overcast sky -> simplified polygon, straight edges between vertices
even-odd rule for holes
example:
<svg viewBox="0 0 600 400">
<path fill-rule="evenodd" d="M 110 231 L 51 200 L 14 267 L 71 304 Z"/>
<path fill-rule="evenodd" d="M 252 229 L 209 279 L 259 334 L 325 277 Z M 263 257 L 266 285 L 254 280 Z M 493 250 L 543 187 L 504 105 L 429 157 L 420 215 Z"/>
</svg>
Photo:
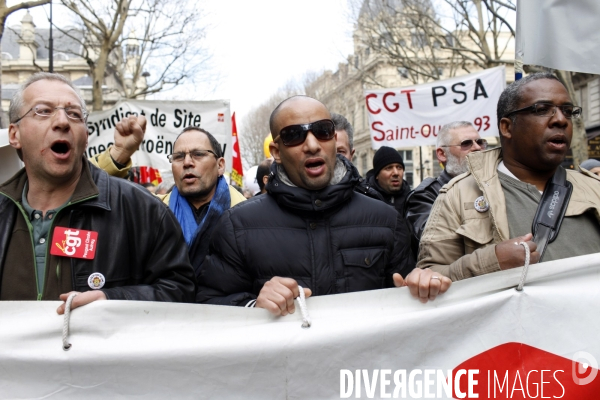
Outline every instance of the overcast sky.
<svg viewBox="0 0 600 400">
<path fill-rule="evenodd" d="M 353 51 L 352 36 L 353 25 L 347 0 L 202 0 L 209 28 L 207 32 L 207 44 L 213 55 L 211 62 L 214 75 L 219 77 L 217 81 L 189 90 L 165 93 L 161 96 L 194 100 L 227 99 L 231 100 L 231 111 L 237 113 L 238 121 L 252 108 L 259 105 L 290 80 L 301 81 L 306 72 L 320 72 L 326 69 L 336 70 L 339 62 L 343 62 Z M 48 27 L 47 12 L 39 8 L 31 10 L 36 27 Z M 25 11 L 12 14 L 6 26 L 18 25 Z M 56 19 L 59 6 L 55 6 L 54 15 Z"/>
</svg>

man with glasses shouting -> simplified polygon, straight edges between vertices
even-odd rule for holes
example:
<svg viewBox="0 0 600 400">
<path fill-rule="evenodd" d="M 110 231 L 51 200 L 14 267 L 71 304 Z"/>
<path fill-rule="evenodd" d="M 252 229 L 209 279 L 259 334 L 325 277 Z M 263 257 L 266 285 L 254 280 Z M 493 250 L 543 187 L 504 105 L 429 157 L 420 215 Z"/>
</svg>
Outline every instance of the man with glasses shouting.
<svg viewBox="0 0 600 400">
<path fill-rule="evenodd" d="M 173 154 L 167 156 L 172 165 L 172 169 L 175 185 L 172 191 L 166 195 L 157 195 L 173 212 L 183 231 L 185 241 L 189 249 L 189 257 L 196 274 L 200 273 L 205 258 L 208 253 L 209 239 L 212 232 L 223 212 L 246 199 L 234 188 L 227 184 L 223 175 L 225 168 L 225 162 L 220 144 L 213 135 L 201 128 L 191 126 L 184 129 L 176 139 L 173 145 Z"/>
<path fill-rule="evenodd" d="M 381 202 L 356 193 L 353 189 L 359 178 L 358 172 L 346 158 L 336 154 L 336 135 L 330 113 L 321 102 L 306 96 L 294 96 L 282 102 L 271 114 L 270 128 L 273 139 L 270 149 L 275 161 L 272 166 L 266 194 L 243 203 L 225 212 L 211 238 L 210 252 L 199 279 L 199 300 L 204 303 L 265 308 L 275 315 L 286 315 L 295 311 L 293 299 L 299 295 L 299 286 L 303 287 L 306 295 L 322 295 L 369 290 L 404 285 L 403 277 L 413 270 L 414 262 L 410 251 L 408 233 L 401 217 L 394 209 Z M 451 281 L 438 275 L 435 279 L 428 279 L 422 290 L 424 301 L 446 290 Z M 433 273 L 417 270 L 407 281 L 414 294 L 419 296 L 418 277 Z"/>
<path fill-rule="evenodd" d="M 438 160 L 445 168 L 437 178 L 427 178 L 413 191 L 407 197 L 404 212 L 412 237 L 413 254 L 418 255 L 419 242 L 433 205 L 442 187 L 455 177 L 468 171 L 466 157 L 470 152 L 485 150 L 487 146 L 487 141 L 481 138 L 471 123 L 466 121 L 456 121 L 443 126 L 438 134 L 436 142 L 436 155 Z"/>
<path fill-rule="evenodd" d="M 468 154 L 467 161 L 469 173 L 458 177 L 442 188 L 433 208 L 421 240 L 418 267 L 430 269 L 451 278 L 453 281 L 524 265 L 526 258 L 530 258 L 530 262 L 548 261 L 598 252 L 600 240 L 600 185 L 597 177 L 588 172 L 566 171 L 561 164 L 569 148 L 572 137 L 573 119 L 581 117 L 581 108 L 574 106 L 565 87 L 554 75 L 547 73 L 536 73 L 507 86 L 500 97 L 497 108 L 501 148 Z"/>
<path fill-rule="evenodd" d="M 26 166 L 0 187 L 0 300 L 65 300 L 73 292 L 78 292 L 70 308 L 76 308 L 97 300 L 115 299 L 132 300 L 194 302 L 195 280 L 179 224 L 165 206 L 142 187 L 120 179 L 111 177 L 84 158 L 88 137 L 86 104 L 70 81 L 58 74 L 40 73 L 31 76 L 14 95 L 9 108 L 9 141 Z M 64 302 L 57 311 L 64 313 Z"/>
</svg>

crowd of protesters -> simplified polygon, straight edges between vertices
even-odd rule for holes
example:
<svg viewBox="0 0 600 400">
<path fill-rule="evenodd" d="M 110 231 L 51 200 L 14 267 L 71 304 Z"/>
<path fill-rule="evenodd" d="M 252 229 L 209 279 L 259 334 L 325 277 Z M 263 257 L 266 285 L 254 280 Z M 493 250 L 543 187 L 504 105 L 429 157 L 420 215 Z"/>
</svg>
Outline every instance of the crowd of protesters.
<svg viewBox="0 0 600 400">
<path fill-rule="evenodd" d="M 295 312 L 294 301 L 302 289 L 306 297 L 405 286 L 423 303 L 449 290 L 453 281 L 524 265 L 527 257 L 532 263 L 600 252 L 600 162 L 592 159 L 582 163 L 579 171 L 565 170 L 561 164 L 571 144 L 573 119 L 581 117 L 581 107 L 574 106 L 563 84 L 551 74 L 537 72 L 507 86 L 498 101 L 497 113 L 501 147 L 491 150 L 471 124 L 460 119 L 444 126 L 437 137 L 436 154 L 444 169 L 439 177 L 425 179 L 413 192 L 404 178 L 405 164 L 398 150 L 383 146 L 374 153 L 373 168 L 362 178 L 351 162 L 354 153 L 352 125 L 341 115 L 331 113 L 320 101 L 306 96 L 294 96 L 282 102 L 272 112 L 269 125 L 273 140 L 269 147 L 272 158 L 260 163 L 255 177 L 261 191 L 244 196 L 224 180 L 225 162 L 220 145 L 210 132 L 198 127 L 184 128 L 177 138 L 170 156 L 173 180 L 158 187 L 145 187 L 123 180 L 131 167 L 131 157 L 145 136 L 145 117 L 131 116 L 116 125 L 114 146 L 90 160 L 83 158 L 87 144 L 86 105 L 73 84 L 59 74 L 35 73 L 13 96 L 9 111 L 9 140 L 26 166 L 0 187 L 0 300 L 65 300 L 74 292 L 73 309 L 97 300 L 116 299 L 204 303 L 264 308 L 276 316 Z"/>
</svg>

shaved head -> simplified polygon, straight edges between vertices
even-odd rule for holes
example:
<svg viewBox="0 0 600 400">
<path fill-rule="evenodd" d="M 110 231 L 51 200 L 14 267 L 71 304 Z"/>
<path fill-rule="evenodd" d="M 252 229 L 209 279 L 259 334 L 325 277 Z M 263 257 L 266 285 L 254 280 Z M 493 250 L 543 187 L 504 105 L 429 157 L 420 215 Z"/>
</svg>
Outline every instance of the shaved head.
<svg viewBox="0 0 600 400">
<path fill-rule="evenodd" d="M 271 114 L 269 122 L 270 127 L 270 131 L 273 139 L 277 136 L 282 128 L 276 126 L 277 117 L 281 111 L 281 110 L 293 105 L 295 103 L 299 101 L 306 101 L 313 102 L 320 105 L 326 109 L 325 105 L 324 105 L 319 101 L 315 99 L 308 96 L 302 95 L 295 95 L 283 101 L 275 108 Z"/>
<path fill-rule="evenodd" d="M 274 140 L 270 145 L 270 150 L 276 163 L 282 166 L 291 182 L 295 185 L 310 190 L 319 190 L 328 185 L 332 178 L 336 161 L 336 134 L 328 139 L 318 139 L 311 131 L 307 131 L 303 142 L 288 146 L 284 145 L 279 133 L 283 128 L 294 125 L 302 125 L 324 120 L 331 120 L 331 115 L 326 106 L 317 100 L 306 96 L 294 96 L 282 102 L 273 112 L 270 119 L 270 128 Z"/>
</svg>

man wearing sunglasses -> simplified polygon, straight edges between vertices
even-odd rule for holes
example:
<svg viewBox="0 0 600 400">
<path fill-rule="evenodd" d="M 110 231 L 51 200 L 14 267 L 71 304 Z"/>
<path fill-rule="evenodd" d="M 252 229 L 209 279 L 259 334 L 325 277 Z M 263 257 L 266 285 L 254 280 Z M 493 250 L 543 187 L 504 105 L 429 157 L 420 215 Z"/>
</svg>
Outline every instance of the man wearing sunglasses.
<svg viewBox="0 0 600 400">
<path fill-rule="evenodd" d="M 485 150 L 487 146 L 487 141 L 481 138 L 471 123 L 466 121 L 458 121 L 443 125 L 436 139 L 436 155 L 438 160 L 445 168 L 437 178 L 427 178 L 413 191 L 409 195 L 406 201 L 404 213 L 412 236 L 412 243 L 414 255 L 418 254 L 419 242 L 434 203 L 442 186 L 448 183 L 452 178 L 468 171 L 466 157 L 470 152 Z"/>
<path fill-rule="evenodd" d="M 205 303 L 265 308 L 275 315 L 286 315 L 294 312 L 294 298 L 299 295 L 299 286 L 303 287 L 306 295 L 322 295 L 369 290 L 404 285 L 403 278 L 414 268 L 407 229 L 398 213 L 384 203 L 356 193 L 353 189 L 359 178 L 357 171 L 347 159 L 336 153 L 335 130 L 329 111 L 321 102 L 306 96 L 294 96 L 281 103 L 271 114 L 270 129 L 274 139 L 269 148 L 274 158 L 266 193 L 225 212 L 211 238 L 210 252 L 199 280 L 199 299 Z M 451 282 L 437 275 L 426 280 L 432 285 L 422 292 L 425 301 L 446 290 Z M 434 273 L 417 270 L 407 281 L 417 297 L 419 277 Z"/>
<path fill-rule="evenodd" d="M 0 186 L 0 300 L 66 300 L 71 292 L 78 292 L 70 308 L 82 306 L 94 301 L 108 299 L 193 302 L 195 293 L 195 280 L 178 223 L 169 211 L 145 189 L 120 179 L 110 177 L 83 157 L 88 138 L 86 104 L 70 81 L 58 74 L 40 73 L 31 76 L 14 95 L 9 108 L 9 140 L 25 164 L 24 168 Z M 64 302 L 57 311 L 64 313 Z"/>
<path fill-rule="evenodd" d="M 421 239 L 418 267 L 429 268 L 454 280 L 458 280 L 524 265 L 526 258 L 535 264 L 543 255 L 543 262 L 598 252 L 600 240 L 600 185 L 597 177 L 587 171 L 565 171 L 561 165 L 571 143 L 573 119 L 581 116 L 581 108 L 574 106 L 564 85 L 550 73 L 537 73 L 508 85 L 499 98 L 497 109 L 501 148 L 468 154 L 469 173 L 458 177 L 442 188 L 429 217 L 435 223 L 427 223 Z M 535 231 L 537 243 L 532 240 Z"/>
</svg>

